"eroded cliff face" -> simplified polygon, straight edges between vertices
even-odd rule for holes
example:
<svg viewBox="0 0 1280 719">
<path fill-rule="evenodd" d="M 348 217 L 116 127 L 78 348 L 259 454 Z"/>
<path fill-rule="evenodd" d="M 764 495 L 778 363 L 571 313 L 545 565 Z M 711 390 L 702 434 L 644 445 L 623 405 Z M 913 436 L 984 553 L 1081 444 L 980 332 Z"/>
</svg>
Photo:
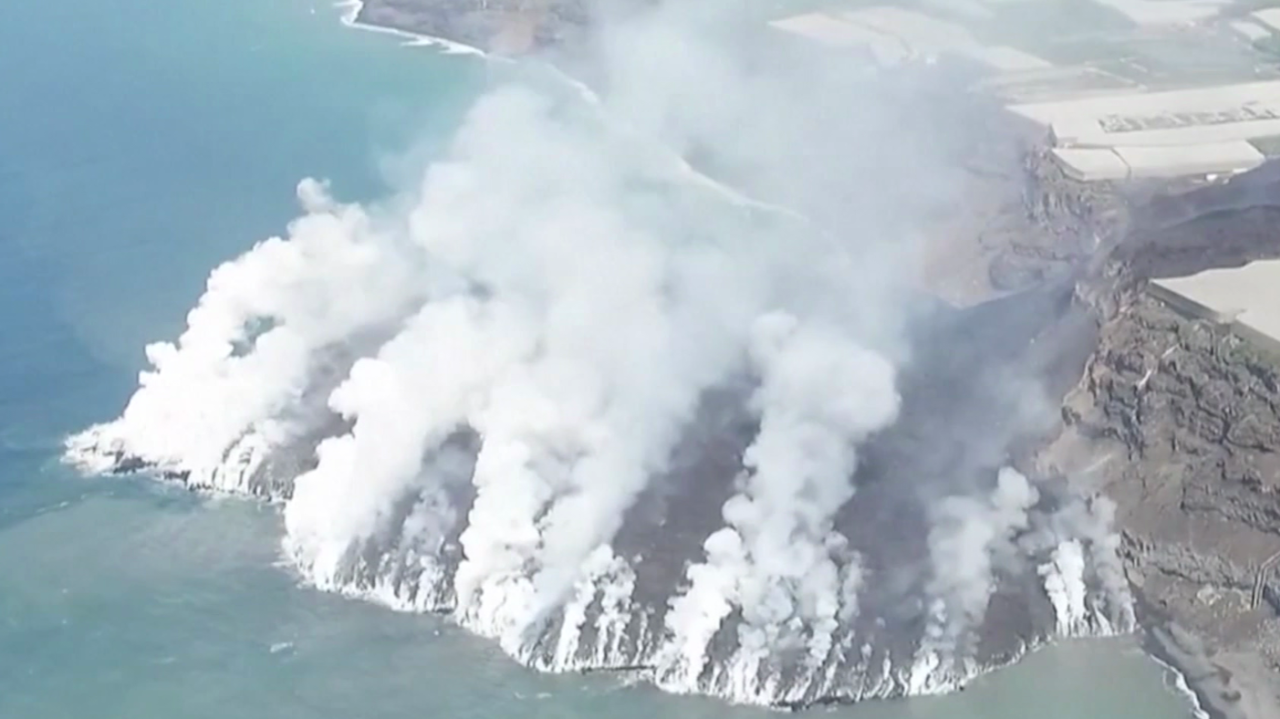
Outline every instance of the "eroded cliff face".
<svg viewBox="0 0 1280 719">
<path fill-rule="evenodd" d="M 1099 346 L 1081 383 L 1064 404 L 1064 433 L 1038 457 L 1041 471 L 1065 471 L 1102 490 L 1118 504 L 1117 523 L 1123 534 L 1122 554 L 1129 579 L 1144 610 L 1141 620 L 1159 643 L 1154 649 L 1195 674 L 1194 666 L 1205 666 L 1196 691 L 1207 705 L 1220 700 L 1222 710 L 1240 706 L 1230 698 L 1248 693 L 1252 703 L 1274 704 L 1280 672 L 1280 583 L 1267 562 L 1280 551 L 1280 395 L 1275 361 L 1223 328 L 1181 316 L 1152 298 L 1134 292 L 1102 328 Z M 1266 715 L 1266 710 L 1245 710 L 1241 716 Z M 1240 677 L 1235 684 L 1224 679 L 1234 673 Z"/>
<path fill-rule="evenodd" d="M 1102 491 L 1117 503 L 1117 523 L 1123 534 L 1122 554 L 1152 650 L 1183 667 L 1204 707 L 1221 716 L 1273 716 L 1280 703 L 1280 577 L 1274 569 L 1280 550 L 1280 356 L 1224 326 L 1183 314 L 1151 295 L 1148 280 L 1243 264 L 1255 259 L 1280 256 L 1280 233 L 1275 222 L 1278 193 L 1274 168 L 1269 166 L 1228 183 L 1130 195 L 1113 227 L 1113 249 L 1091 261 L 1095 270 L 1079 287 L 1080 298 L 1095 308 L 1100 322 L 1099 342 L 1080 382 L 1064 401 L 1062 433 L 1035 456 L 1036 472 L 1068 474 L 1076 483 Z"/>
</svg>

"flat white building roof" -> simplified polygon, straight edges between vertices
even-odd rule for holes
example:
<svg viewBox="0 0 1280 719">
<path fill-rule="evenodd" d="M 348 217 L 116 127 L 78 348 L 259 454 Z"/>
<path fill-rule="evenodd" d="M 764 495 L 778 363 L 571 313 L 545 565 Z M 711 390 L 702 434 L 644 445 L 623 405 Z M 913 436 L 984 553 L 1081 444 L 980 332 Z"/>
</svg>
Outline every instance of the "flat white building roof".
<svg viewBox="0 0 1280 719">
<path fill-rule="evenodd" d="M 1133 92 L 1009 105 L 1008 110 L 1051 131 L 1056 161 L 1071 176 L 1084 181 L 1155 178 L 1232 173 L 1251 169 L 1265 162 L 1265 156 L 1249 141 L 1280 136 L 1280 80 L 1157 92 Z"/>
<path fill-rule="evenodd" d="M 1007 46 L 983 46 L 975 45 L 959 49 L 960 53 L 989 67 L 1000 72 L 1015 73 L 1046 70 L 1054 68 L 1052 64 L 1039 57 L 1015 48 Z"/>
<path fill-rule="evenodd" d="M 1258 167 L 1267 159 L 1256 147 L 1244 140 L 1173 147 L 1118 147 L 1113 150 L 1130 169 L 1130 176 L 1137 179 L 1153 179 L 1240 172 Z"/>
<path fill-rule="evenodd" d="M 1250 41 L 1255 41 L 1270 38 L 1273 34 L 1272 30 L 1262 24 L 1248 20 L 1238 20 L 1230 22 L 1230 27 L 1246 39 Z"/>
<path fill-rule="evenodd" d="M 1269 8 L 1256 11 L 1252 14 L 1255 19 L 1275 30 L 1280 30 L 1280 8 Z"/>
<path fill-rule="evenodd" d="M 1068 176 L 1081 181 L 1125 180 L 1130 178 L 1130 168 L 1112 149 L 1080 148 L 1056 148 L 1051 151 L 1057 162 Z"/>
<path fill-rule="evenodd" d="M 809 13 L 773 21 L 769 24 L 778 29 L 818 41 L 824 44 L 836 46 L 853 46 L 866 42 L 869 34 L 867 30 L 825 13 Z"/>
<path fill-rule="evenodd" d="M 1144 179 L 1164 179 L 1196 175 L 1231 174 L 1255 168 L 1264 163 L 1266 158 L 1256 147 L 1244 141 L 1211 143 L 1174 147 L 1057 148 L 1052 151 L 1059 164 L 1069 176 L 1082 181 Z"/>
<path fill-rule="evenodd" d="M 1099 3 L 1120 12 L 1139 25 L 1150 26 L 1188 24 L 1216 17 L 1232 0 L 1095 0 Z"/>
<path fill-rule="evenodd" d="M 1233 324 L 1280 344 L 1280 260 L 1254 261 L 1242 268 L 1210 270 L 1186 277 L 1153 281 L 1158 288 L 1193 303 L 1190 307 L 1209 319 L 1220 322 Z"/>
<path fill-rule="evenodd" d="M 921 13 L 893 6 L 874 6 L 840 13 L 842 18 L 860 26 L 897 38 L 919 53 L 936 53 L 956 50 L 978 44 L 969 31 L 962 26 Z"/>
<path fill-rule="evenodd" d="M 854 10 L 807 13 L 771 22 L 772 27 L 834 47 L 861 47 L 871 52 L 878 62 L 889 64 L 914 56 L 934 56 L 948 54 L 964 56 L 1000 73 L 1016 73 L 1049 69 L 1054 66 L 1044 60 L 1027 52 L 1003 45 L 987 46 L 979 42 L 964 26 L 924 13 L 893 6 L 870 6 Z"/>
<path fill-rule="evenodd" d="M 870 52 L 878 62 L 886 64 L 900 61 L 910 56 L 910 49 L 898 39 L 826 13 L 808 13 L 770 22 L 771 27 L 835 48 L 857 48 Z"/>
<path fill-rule="evenodd" d="M 1244 140 L 1280 135 L 1280 80 L 1188 89 L 1011 105 L 1009 110 L 1053 130 L 1058 142 L 1064 146 L 1084 146 L 1101 147 L 1177 145 Z"/>
</svg>

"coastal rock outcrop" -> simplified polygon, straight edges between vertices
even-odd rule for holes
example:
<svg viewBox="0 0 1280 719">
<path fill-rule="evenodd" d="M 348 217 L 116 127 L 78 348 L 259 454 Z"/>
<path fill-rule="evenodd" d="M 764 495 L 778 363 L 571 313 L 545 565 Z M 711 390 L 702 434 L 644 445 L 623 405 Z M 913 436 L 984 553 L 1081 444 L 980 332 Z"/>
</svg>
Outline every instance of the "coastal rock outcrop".
<svg viewBox="0 0 1280 719">
<path fill-rule="evenodd" d="M 1082 285 L 1082 295 L 1100 310 L 1099 342 L 1078 386 L 1065 397 L 1062 433 L 1037 455 L 1039 470 L 1072 472 L 1083 484 L 1100 489 L 1117 503 L 1127 577 L 1133 586 L 1153 653 L 1182 668 L 1201 666 L 1213 671 L 1188 671 L 1189 682 L 1205 709 L 1219 716 L 1267 717 L 1280 708 L 1280 617 L 1269 602 L 1280 543 L 1280 356 L 1220 325 L 1180 313 L 1147 292 L 1148 281 L 1280 256 L 1280 235 L 1274 222 L 1280 191 L 1274 164 L 1227 182 L 1131 193 L 1125 209 L 1127 231 L 1098 263 L 1096 278 Z"/>
<path fill-rule="evenodd" d="M 1221 716 L 1269 716 L 1280 703 L 1275 677 L 1280 674 L 1280 615 L 1267 600 L 1275 581 L 1272 562 L 1280 549 L 1280 500 L 1277 426 L 1276 365 L 1239 338 L 1206 322 L 1187 319 L 1149 297 L 1135 294 L 1102 330 L 1100 346 L 1082 382 L 1065 403 L 1063 436 L 1040 457 L 1045 466 L 1061 468 L 1063 457 L 1118 503 L 1117 522 L 1123 529 L 1126 572 L 1140 601 L 1140 618 L 1149 633 L 1175 627 L 1195 641 L 1151 644 L 1155 654 L 1182 668 L 1200 663 L 1215 670 L 1189 682 L 1204 707 Z M 1239 703 L 1241 690 L 1250 700 Z"/>
</svg>

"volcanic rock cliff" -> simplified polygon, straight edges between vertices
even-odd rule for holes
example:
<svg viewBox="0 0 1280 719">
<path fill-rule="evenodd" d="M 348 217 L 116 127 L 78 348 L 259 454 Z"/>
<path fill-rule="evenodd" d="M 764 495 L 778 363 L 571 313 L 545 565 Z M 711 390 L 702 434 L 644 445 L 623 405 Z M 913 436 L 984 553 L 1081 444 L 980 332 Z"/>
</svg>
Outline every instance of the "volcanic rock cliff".
<svg viewBox="0 0 1280 719">
<path fill-rule="evenodd" d="M 1280 549 L 1280 359 L 1272 348 L 1241 338 L 1228 327 L 1180 313 L 1154 296 L 1148 281 L 1280 256 L 1280 175 L 1271 164 L 1227 182 L 1199 186 L 1115 187 L 1095 206 L 1092 190 L 1059 177 L 1039 186 L 1068 221 L 1079 221 L 1111 245 L 1092 260 L 1094 271 L 1080 286 L 1080 297 L 1096 309 L 1100 323 L 1098 344 L 1078 386 L 1065 397 L 1061 435 L 1036 455 L 1035 471 L 1069 473 L 1115 500 L 1127 574 L 1136 594 L 1151 651 L 1181 667 L 1205 709 L 1219 716 L 1275 717 L 1280 698 L 1280 580 L 1274 568 Z M 1107 222 L 1098 223 L 1096 207 L 1106 208 Z"/>
</svg>

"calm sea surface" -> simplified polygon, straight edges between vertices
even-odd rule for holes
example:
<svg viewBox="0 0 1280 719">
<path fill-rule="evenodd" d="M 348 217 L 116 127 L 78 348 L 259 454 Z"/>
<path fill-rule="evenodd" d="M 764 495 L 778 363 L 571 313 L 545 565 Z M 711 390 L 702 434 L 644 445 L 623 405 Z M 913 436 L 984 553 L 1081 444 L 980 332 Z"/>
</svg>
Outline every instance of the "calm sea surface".
<svg viewBox="0 0 1280 719">
<path fill-rule="evenodd" d="M 305 175 L 329 178 L 343 199 L 376 198 L 406 163 L 392 159 L 433 153 L 492 74 L 480 60 L 401 47 L 390 37 L 344 29 L 334 8 L 307 0 L 32 0 L 6 4 L 0 31 L 0 717 L 7 719 L 291 718 L 639 718 L 743 719 L 768 715 L 622 685 L 607 677 L 549 677 L 522 670 L 489 646 L 429 617 L 409 616 L 301 588 L 276 562 L 280 523 L 273 509 L 244 501 L 203 499 L 142 480 L 78 478 L 57 465 L 58 442 L 68 432 L 117 413 L 136 382 L 145 341 L 175 336 L 211 267 L 281 229 L 295 213 L 294 184 Z M 840 715 L 870 719 L 1183 719 L 1189 712 L 1164 684 L 1163 673 L 1124 642 L 1097 642 L 1048 650 L 955 696 L 837 710 Z"/>
</svg>

